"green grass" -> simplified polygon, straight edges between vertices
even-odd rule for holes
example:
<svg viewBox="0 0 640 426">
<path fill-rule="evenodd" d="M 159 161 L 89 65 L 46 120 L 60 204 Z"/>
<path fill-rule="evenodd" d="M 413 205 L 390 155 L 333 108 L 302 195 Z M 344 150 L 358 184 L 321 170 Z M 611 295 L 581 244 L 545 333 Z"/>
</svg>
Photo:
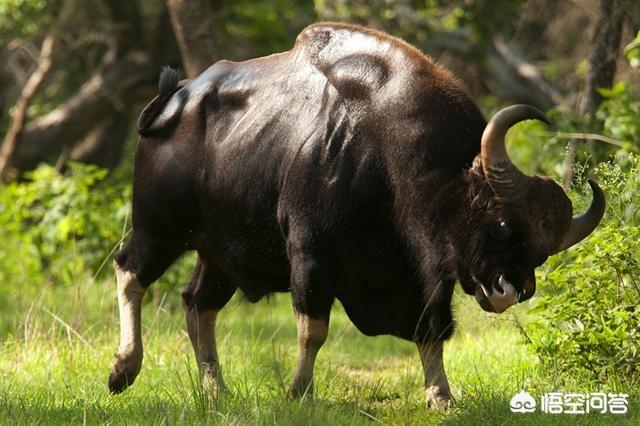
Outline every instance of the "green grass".
<svg viewBox="0 0 640 426">
<path fill-rule="evenodd" d="M 297 350 L 295 325 L 288 295 L 280 295 L 253 305 L 236 296 L 218 317 L 218 346 L 225 380 L 231 391 L 216 400 L 208 399 L 199 386 L 192 349 L 185 331 L 177 288 L 169 292 L 156 291 L 146 301 L 143 311 L 145 354 L 142 372 L 133 386 L 122 395 L 110 396 L 105 383 L 117 345 L 118 325 L 115 283 L 105 282 L 68 287 L 45 285 L 35 293 L 16 289 L 13 299 L 1 301 L 0 330 L 5 337 L 0 347 L 0 423 L 5 424 L 309 424 L 472 424 L 586 424 L 639 423 L 637 391 L 617 388 L 615 383 L 596 384 L 543 370 L 525 344 L 514 320 L 525 316 L 523 307 L 502 316 L 483 313 L 471 298 L 456 293 L 454 304 L 459 326 L 454 338 L 445 347 L 445 362 L 456 406 L 445 413 L 425 410 L 422 373 L 415 345 L 390 337 L 365 337 L 351 325 L 338 302 L 333 309 L 329 339 L 321 351 L 316 365 L 315 398 L 299 401 L 286 400 L 285 390 L 292 373 Z M 633 398 L 627 416 L 514 414 L 509 411 L 509 399 L 522 388 L 537 397 L 544 392 L 557 391 L 590 392 L 612 390 L 632 392 Z"/>
</svg>

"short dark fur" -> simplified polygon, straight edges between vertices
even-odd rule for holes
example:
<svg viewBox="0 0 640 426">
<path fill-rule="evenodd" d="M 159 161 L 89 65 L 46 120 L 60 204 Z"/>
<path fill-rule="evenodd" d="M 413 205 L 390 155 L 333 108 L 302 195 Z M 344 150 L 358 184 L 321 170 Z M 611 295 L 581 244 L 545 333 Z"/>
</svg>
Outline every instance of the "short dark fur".
<svg viewBox="0 0 640 426">
<path fill-rule="evenodd" d="M 134 272 L 145 287 L 158 278 L 185 250 L 198 250 L 199 264 L 183 296 L 185 304 L 202 310 L 221 309 L 239 287 L 252 303 L 272 292 L 291 291 L 295 311 L 328 321 L 332 303 L 338 299 L 355 325 L 366 335 L 390 334 L 418 342 L 448 339 L 453 330 L 451 299 L 455 281 L 460 280 L 466 293 L 475 294 L 482 307 L 491 310 L 471 275 L 491 283 L 498 273 L 509 274 L 518 290 L 566 231 L 572 210 L 564 193 L 551 191 L 562 207 L 552 239 L 540 244 L 529 220 L 542 204 L 510 205 L 498 202 L 487 184 L 477 158 L 485 119 L 455 79 L 445 70 L 402 41 L 378 32 L 341 24 L 318 24 L 303 31 L 291 52 L 240 63 L 221 61 L 193 80 L 179 86 L 176 71 L 164 70 L 160 79 L 160 93 L 141 115 L 135 168 L 133 206 L 133 238 L 115 259 L 123 269 Z M 163 123 L 153 123 L 172 96 L 182 100 L 170 132 Z M 346 54 L 336 46 L 356 33 L 369 37 L 360 51 Z M 508 232 L 496 227 L 504 221 L 509 226 Z"/>
</svg>

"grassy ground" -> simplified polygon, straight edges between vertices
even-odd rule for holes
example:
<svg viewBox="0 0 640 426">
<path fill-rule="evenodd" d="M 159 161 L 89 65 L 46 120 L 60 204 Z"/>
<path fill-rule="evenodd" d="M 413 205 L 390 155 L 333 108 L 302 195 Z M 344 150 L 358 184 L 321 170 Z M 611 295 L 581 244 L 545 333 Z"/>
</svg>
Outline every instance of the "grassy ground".
<svg viewBox="0 0 640 426">
<path fill-rule="evenodd" d="M 0 331 L 4 339 L 0 346 L 0 424 L 183 424 L 373 424 L 562 424 L 578 422 L 584 424 L 640 423 L 640 403 L 631 401 L 627 416 L 583 415 L 512 414 L 509 409 L 509 399 L 522 388 L 537 397 L 550 391 L 596 392 L 615 389 L 615 384 L 591 384 L 543 370 L 525 345 L 513 319 L 523 317 L 523 310 L 501 316 L 484 314 L 468 296 L 455 295 L 455 309 L 460 328 L 445 348 L 445 363 L 455 399 L 455 408 L 444 413 L 428 411 L 424 408 L 423 379 L 416 348 L 412 344 L 391 337 L 364 337 L 351 325 L 338 303 L 334 306 L 329 339 L 321 351 L 316 366 L 316 397 L 312 400 L 288 401 L 284 395 L 297 353 L 294 322 L 288 295 L 280 295 L 252 306 L 236 296 L 219 316 L 218 344 L 225 380 L 231 391 L 214 402 L 200 391 L 191 347 L 185 331 L 177 289 L 167 293 L 157 291 L 145 302 L 144 315 L 145 362 L 135 385 L 120 396 L 108 395 L 106 380 L 117 344 L 118 329 L 115 284 L 107 282 L 55 288 L 47 284 L 34 295 L 16 291 L 13 300 L 4 301 L 0 319 Z"/>
</svg>

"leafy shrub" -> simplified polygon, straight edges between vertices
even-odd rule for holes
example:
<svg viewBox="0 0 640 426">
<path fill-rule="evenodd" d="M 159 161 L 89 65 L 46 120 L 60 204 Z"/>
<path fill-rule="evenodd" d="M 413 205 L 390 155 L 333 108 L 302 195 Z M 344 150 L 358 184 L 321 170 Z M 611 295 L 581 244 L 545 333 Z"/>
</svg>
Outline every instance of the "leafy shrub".
<svg viewBox="0 0 640 426">
<path fill-rule="evenodd" d="M 632 68 L 640 68 L 640 32 L 639 30 L 636 36 L 629 44 L 627 44 L 624 49 L 624 52 Z"/>
<path fill-rule="evenodd" d="M 42 166 L 27 175 L 25 182 L 15 182 L 0 188 L 0 236 L 6 251 L 3 263 L 0 267 L 0 283 L 22 285 L 36 281 L 42 283 L 48 278 L 54 283 L 70 284 L 87 271 L 99 272 L 118 242 L 126 231 L 123 227 L 129 215 L 130 186 L 122 184 L 103 184 L 107 171 L 94 166 L 70 163 L 64 176 L 51 166 Z"/>
<path fill-rule="evenodd" d="M 46 284 L 59 285 L 85 285 L 94 280 L 113 276 L 111 264 L 113 256 L 121 244 L 126 241 L 130 233 L 131 187 L 129 180 L 111 176 L 107 179 L 107 171 L 94 166 L 71 162 L 64 174 L 45 164 L 27 175 L 25 181 L 12 183 L 0 187 L 0 260 L 0 310 L 14 299 L 18 288 L 22 297 L 31 298 Z M 152 289 L 168 290 L 187 281 L 195 263 L 195 256 L 190 255 L 175 264 Z M 169 304 L 176 309 L 180 302 L 174 297 Z M 160 293 L 151 290 L 154 296 Z"/>
<path fill-rule="evenodd" d="M 623 143 L 623 147 L 618 152 L 622 153 L 635 150 L 637 153 L 640 137 L 640 101 L 630 93 L 629 89 L 624 82 L 620 82 L 610 89 L 600 89 L 600 93 L 606 98 L 599 108 L 596 115 L 598 119 L 602 121 L 604 133 Z"/>
<path fill-rule="evenodd" d="M 536 120 L 529 120 L 519 124 L 508 133 L 507 146 L 510 156 L 525 173 L 546 175 L 558 179 L 564 177 L 566 165 L 564 161 L 567 145 L 573 134 L 598 134 L 614 140 L 608 143 L 578 138 L 577 163 L 595 165 L 615 158 L 616 162 L 625 168 L 629 153 L 640 153 L 640 100 L 632 94 L 628 84 L 619 81 L 613 88 L 599 90 L 604 99 L 594 116 L 588 114 L 580 117 L 562 105 L 545 112 L 552 125 L 548 127 Z"/>
<path fill-rule="evenodd" d="M 637 208 L 640 203 L 640 156 L 628 155 L 628 169 L 609 163 L 600 164 L 595 175 L 607 195 L 607 210 L 603 221 L 590 237 L 573 248 L 550 259 L 540 273 L 538 297 L 532 309 L 536 319 L 527 326 L 527 332 L 533 348 L 546 367 L 552 367 L 552 371 L 568 373 L 567 377 L 578 375 L 589 377 L 598 381 L 621 380 L 629 386 L 640 379 L 640 307 L 636 304 L 640 298 L 640 218 Z M 586 204 L 584 200 L 573 204 Z"/>
</svg>

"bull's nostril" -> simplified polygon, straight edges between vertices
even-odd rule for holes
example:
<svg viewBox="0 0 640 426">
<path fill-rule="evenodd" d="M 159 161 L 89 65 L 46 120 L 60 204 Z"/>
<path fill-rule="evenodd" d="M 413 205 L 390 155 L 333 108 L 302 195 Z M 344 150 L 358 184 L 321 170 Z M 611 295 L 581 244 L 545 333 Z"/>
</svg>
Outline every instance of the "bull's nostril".
<svg viewBox="0 0 640 426">
<path fill-rule="evenodd" d="M 504 285 L 506 281 L 502 275 L 499 278 L 498 282 L 494 282 L 493 285 L 493 289 L 500 294 L 503 295 L 505 292 L 504 287 L 505 289 Z"/>
</svg>

